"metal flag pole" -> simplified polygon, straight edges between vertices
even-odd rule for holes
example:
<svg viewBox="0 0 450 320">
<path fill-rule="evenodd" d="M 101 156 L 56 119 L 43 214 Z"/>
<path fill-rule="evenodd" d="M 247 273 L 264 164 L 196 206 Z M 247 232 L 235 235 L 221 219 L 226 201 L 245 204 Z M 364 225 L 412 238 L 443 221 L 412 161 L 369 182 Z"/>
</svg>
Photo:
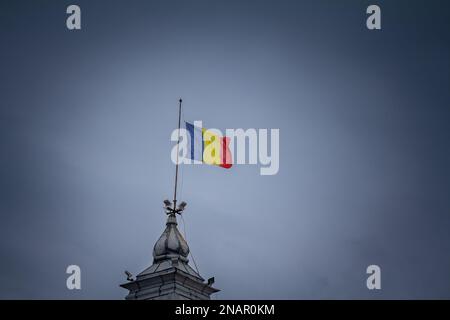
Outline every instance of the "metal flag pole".
<svg viewBox="0 0 450 320">
<path fill-rule="evenodd" d="M 178 171 L 179 163 L 178 165 L 179 159 L 179 149 L 180 137 L 181 117 L 182 100 L 180 97 L 179 101 L 179 105 L 178 124 L 178 133 L 177 152 L 176 170 L 175 179 L 174 195 L 173 204 L 173 208 L 174 212 L 176 210 L 177 196 L 177 185 L 178 175 Z"/>
</svg>

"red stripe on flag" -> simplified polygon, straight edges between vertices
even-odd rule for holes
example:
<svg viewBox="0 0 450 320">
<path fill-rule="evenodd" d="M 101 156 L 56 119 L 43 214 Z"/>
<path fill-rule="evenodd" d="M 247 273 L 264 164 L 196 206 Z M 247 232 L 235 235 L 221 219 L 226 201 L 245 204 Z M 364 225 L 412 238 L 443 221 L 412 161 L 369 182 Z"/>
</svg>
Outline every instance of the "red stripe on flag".
<svg viewBox="0 0 450 320">
<path fill-rule="evenodd" d="M 229 150 L 229 146 L 230 138 L 226 137 L 223 137 L 221 141 L 222 148 L 221 157 L 221 162 L 220 167 L 222 167 L 228 169 L 232 167 L 231 155 L 231 151 Z"/>
</svg>

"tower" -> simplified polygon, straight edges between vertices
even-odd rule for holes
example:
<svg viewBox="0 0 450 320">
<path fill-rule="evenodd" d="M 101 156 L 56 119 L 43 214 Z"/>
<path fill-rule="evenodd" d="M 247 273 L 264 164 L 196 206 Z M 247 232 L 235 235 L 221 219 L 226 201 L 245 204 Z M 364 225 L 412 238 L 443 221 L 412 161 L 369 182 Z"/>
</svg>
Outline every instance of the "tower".
<svg viewBox="0 0 450 320">
<path fill-rule="evenodd" d="M 155 244 L 153 251 L 153 264 L 136 276 L 136 280 L 128 276 L 128 282 L 120 286 L 130 291 L 125 299 L 129 300 L 209 300 L 211 294 L 220 291 L 212 286 L 211 280 L 205 283 L 203 278 L 189 265 L 188 254 L 189 256 L 189 246 L 177 227 L 176 213 L 180 214 L 184 207 L 183 202 L 178 209 L 173 209 L 165 202 L 168 215 L 165 230 Z"/>
</svg>

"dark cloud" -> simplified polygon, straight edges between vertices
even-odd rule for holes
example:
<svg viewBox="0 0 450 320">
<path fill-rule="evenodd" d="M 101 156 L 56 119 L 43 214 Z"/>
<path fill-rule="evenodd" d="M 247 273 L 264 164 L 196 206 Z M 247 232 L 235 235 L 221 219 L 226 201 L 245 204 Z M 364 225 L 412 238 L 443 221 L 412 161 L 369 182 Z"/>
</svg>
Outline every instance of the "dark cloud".
<svg viewBox="0 0 450 320">
<path fill-rule="evenodd" d="M 82 31 L 70 32 L 65 27 L 65 1 L 12 1 L 0 3 L 0 102 L 0 195 L 0 298 L 123 298 L 127 292 L 117 286 L 125 280 L 123 269 L 137 273 L 151 263 L 152 246 L 165 227 L 161 201 L 172 194 L 174 167 L 170 160 L 170 134 L 176 123 L 177 101 L 180 95 L 185 101 L 184 117 L 214 128 L 280 128 L 280 172 L 274 176 L 260 176 L 257 166 L 235 166 L 230 171 L 208 166 L 182 167 L 181 197 L 189 203 L 185 216 L 186 236 L 203 277 L 215 276 L 220 298 L 449 298 L 450 238 L 449 108 L 449 5 L 443 1 L 377 1 L 382 9 L 382 30 L 371 32 L 365 28 L 366 1 L 153 1 L 77 1 L 82 10 Z M 365 269 L 371 263 L 382 267 L 382 291 L 367 291 Z M 79 264 L 82 271 L 82 290 L 76 292 L 65 289 L 67 265 Z"/>
</svg>

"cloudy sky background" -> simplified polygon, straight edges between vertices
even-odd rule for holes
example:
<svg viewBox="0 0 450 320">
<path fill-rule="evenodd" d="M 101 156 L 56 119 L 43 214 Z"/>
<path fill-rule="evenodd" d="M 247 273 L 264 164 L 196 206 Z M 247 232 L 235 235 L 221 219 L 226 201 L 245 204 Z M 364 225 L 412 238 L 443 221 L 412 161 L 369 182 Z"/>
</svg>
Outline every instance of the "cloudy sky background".
<svg viewBox="0 0 450 320">
<path fill-rule="evenodd" d="M 207 128 L 280 128 L 280 170 L 276 176 L 260 176 L 258 166 L 235 166 L 229 170 L 208 166 L 181 167 L 180 197 L 189 203 L 185 213 L 186 237 L 203 278 L 215 276 L 219 299 L 402 298 L 450 298 L 450 93 L 450 9 L 447 1 L 375 1 L 382 9 L 382 31 L 368 31 L 365 25 L 368 1 L 45 1 L 4 1 L 0 2 L 0 219 L 0 298 L 123 299 L 127 292 L 118 286 L 125 281 L 124 269 L 136 274 L 152 263 L 152 247 L 164 229 L 165 217 L 161 201 L 173 195 L 174 166 L 170 159 L 170 135 L 177 122 L 177 99 L 183 97 L 185 120 L 202 120 Z M 66 29 L 66 6 L 76 2 L 82 9 L 82 31 L 72 32 Z M 72 263 L 82 267 L 82 291 L 67 291 L 65 270 Z M 376 264 L 382 268 L 382 291 L 369 291 L 366 287 L 366 266 Z"/>
</svg>

